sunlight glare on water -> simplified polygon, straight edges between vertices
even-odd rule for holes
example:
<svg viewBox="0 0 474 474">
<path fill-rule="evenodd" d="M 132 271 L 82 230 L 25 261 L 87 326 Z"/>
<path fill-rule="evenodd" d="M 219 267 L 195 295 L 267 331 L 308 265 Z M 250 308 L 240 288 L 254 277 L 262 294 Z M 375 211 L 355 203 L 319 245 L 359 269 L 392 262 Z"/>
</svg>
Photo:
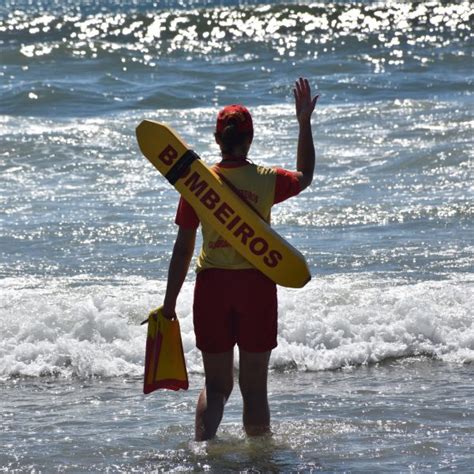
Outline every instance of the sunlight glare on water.
<svg viewBox="0 0 474 474">
<path fill-rule="evenodd" d="M 0 397 L 2 401 L 0 440 L 0 472 L 100 471 L 125 472 L 187 471 L 298 472 L 427 472 L 472 470 L 472 418 L 474 342 L 473 239 L 472 5 L 468 1 L 391 2 L 279 2 L 195 0 L 134 1 L 6 0 L 0 4 Z M 176 231 L 175 219 L 178 194 L 139 152 L 134 129 L 144 118 L 168 123 L 209 165 L 221 159 L 213 136 L 218 109 L 229 103 L 244 103 L 252 114 L 255 132 L 249 157 L 255 163 L 295 170 L 298 132 L 291 87 L 299 76 L 307 77 L 319 99 L 313 122 L 317 168 L 311 188 L 272 209 L 272 226 L 306 257 L 313 279 L 302 289 L 279 288 L 278 347 L 271 353 L 269 390 L 273 437 L 249 439 L 243 433 L 237 357 L 235 384 L 217 439 L 206 443 L 193 442 L 195 404 L 203 383 L 202 357 L 195 344 L 192 309 L 194 271 L 190 271 L 176 304 L 191 387 L 188 392 L 159 391 L 144 397 L 142 383 L 146 327 L 140 325 L 150 310 L 162 304 Z"/>
</svg>

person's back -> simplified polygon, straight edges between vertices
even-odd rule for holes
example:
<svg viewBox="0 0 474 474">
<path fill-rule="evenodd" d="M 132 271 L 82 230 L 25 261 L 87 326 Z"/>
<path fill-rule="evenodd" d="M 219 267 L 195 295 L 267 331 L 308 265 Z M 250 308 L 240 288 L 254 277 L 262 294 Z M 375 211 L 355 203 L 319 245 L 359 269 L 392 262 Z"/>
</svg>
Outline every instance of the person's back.
<svg viewBox="0 0 474 474">
<path fill-rule="evenodd" d="M 217 164 L 213 168 L 221 177 L 231 184 L 236 193 L 264 219 L 270 223 L 270 211 L 274 203 L 275 189 L 277 177 L 277 170 L 256 165 L 244 160 L 240 163 L 235 163 L 230 166 L 224 162 Z M 201 219 L 203 239 L 203 246 L 197 262 L 197 272 L 208 268 L 243 269 L 254 268 L 251 264 L 227 242 L 205 221 Z M 234 224 L 229 217 L 229 228 L 235 231 L 236 236 L 243 241 L 248 238 L 247 229 L 238 222 Z"/>
</svg>

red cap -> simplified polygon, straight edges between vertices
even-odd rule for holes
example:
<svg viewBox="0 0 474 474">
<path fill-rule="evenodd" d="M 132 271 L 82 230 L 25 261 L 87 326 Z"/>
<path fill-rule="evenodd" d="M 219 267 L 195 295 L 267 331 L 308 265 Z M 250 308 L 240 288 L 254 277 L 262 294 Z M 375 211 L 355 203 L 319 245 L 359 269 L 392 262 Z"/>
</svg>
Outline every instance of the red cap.
<svg viewBox="0 0 474 474">
<path fill-rule="evenodd" d="M 244 133 L 249 133 L 253 135 L 253 124 L 251 116 L 247 108 L 241 105 L 236 104 L 232 104 L 225 107 L 220 111 L 217 118 L 216 129 L 216 133 L 221 134 L 226 126 L 227 126 L 230 119 L 236 119 L 235 121 L 237 124 L 238 131 Z"/>
</svg>

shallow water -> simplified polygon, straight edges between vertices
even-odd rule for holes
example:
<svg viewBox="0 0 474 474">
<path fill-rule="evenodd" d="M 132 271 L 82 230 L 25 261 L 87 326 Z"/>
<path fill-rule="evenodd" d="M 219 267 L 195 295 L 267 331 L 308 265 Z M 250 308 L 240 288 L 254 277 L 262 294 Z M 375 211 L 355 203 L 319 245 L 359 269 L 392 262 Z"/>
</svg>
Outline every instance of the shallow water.
<svg viewBox="0 0 474 474">
<path fill-rule="evenodd" d="M 196 375 L 191 377 L 191 391 L 178 393 L 161 391 L 146 397 L 140 394 L 141 381 L 135 378 L 74 380 L 45 379 L 41 381 L 14 379 L 2 387 L 4 452 L 0 460 L 5 469 L 21 471 L 61 471 L 110 470 L 117 472 L 167 471 L 172 470 L 224 472 L 229 471 L 375 471 L 431 471 L 448 469 L 466 472 L 471 468 L 472 450 L 473 382 L 471 369 L 424 358 L 332 372 L 298 373 L 273 372 L 270 378 L 269 397 L 273 412 L 272 438 L 246 439 L 240 423 L 242 405 L 238 392 L 231 395 L 217 440 L 204 443 L 192 442 L 194 405 L 202 379 Z"/>
</svg>

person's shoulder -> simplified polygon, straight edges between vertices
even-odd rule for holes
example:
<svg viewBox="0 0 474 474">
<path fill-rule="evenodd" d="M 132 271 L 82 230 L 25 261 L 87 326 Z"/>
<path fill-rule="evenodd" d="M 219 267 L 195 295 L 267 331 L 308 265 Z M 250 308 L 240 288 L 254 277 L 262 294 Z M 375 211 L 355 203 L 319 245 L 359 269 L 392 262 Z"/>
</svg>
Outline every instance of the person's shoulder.
<svg viewBox="0 0 474 474">
<path fill-rule="evenodd" d="M 277 173 L 277 168 L 273 167 L 268 167 L 268 166 L 253 164 L 252 162 L 252 164 L 255 168 L 256 173 L 260 175 L 266 175 L 264 176 L 271 175 L 276 175 Z"/>
<path fill-rule="evenodd" d="M 211 163 L 206 163 L 208 167 L 214 170 L 217 169 L 219 169 L 220 166 L 219 166 L 221 162 L 217 162 L 219 161 Z"/>
</svg>

